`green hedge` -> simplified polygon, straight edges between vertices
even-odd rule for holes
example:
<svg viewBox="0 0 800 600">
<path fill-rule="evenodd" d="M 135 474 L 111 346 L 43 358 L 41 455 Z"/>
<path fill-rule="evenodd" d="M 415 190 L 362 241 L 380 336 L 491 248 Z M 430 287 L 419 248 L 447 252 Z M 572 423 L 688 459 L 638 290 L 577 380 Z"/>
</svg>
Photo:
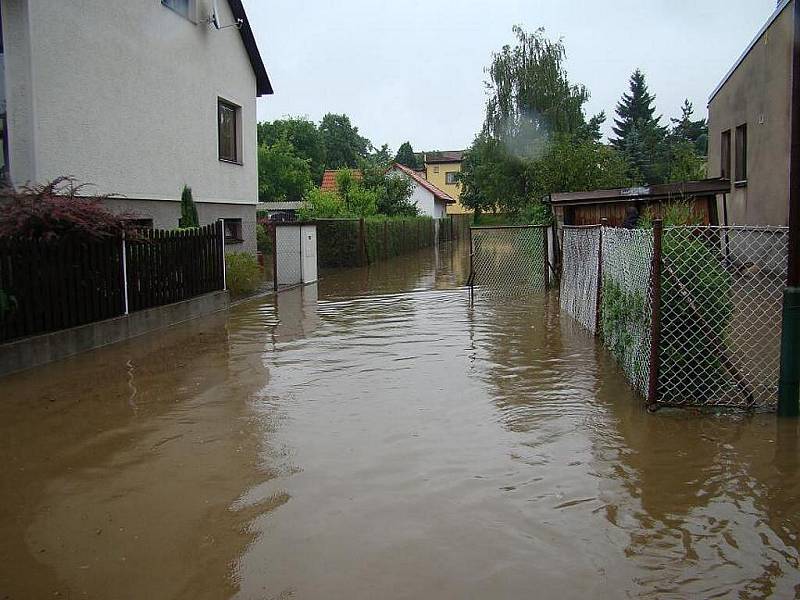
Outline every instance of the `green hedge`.
<svg viewBox="0 0 800 600">
<path fill-rule="evenodd" d="M 320 267 L 341 267 L 364 266 L 381 260 L 435 245 L 435 221 L 429 217 L 388 218 L 384 217 L 373 217 L 360 221 L 356 219 L 325 219 L 317 221 L 318 243 L 318 258 Z M 449 219 L 442 219 L 440 224 L 439 241 L 449 241 L 451 229 Z"/>
</svg>

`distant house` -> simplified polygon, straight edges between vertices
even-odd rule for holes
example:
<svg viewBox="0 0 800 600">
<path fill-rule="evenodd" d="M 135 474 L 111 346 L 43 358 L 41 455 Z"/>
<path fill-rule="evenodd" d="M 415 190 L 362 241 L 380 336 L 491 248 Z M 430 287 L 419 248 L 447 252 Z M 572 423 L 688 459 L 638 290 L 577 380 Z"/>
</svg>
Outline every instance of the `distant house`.
<svg viewBox="0 0 800 600">
<path fill-rule="evenodd" d="M 396 176 L 402 176 L 408 178 L 412 184 L 412 192 L 411 201 L 416 203 L 419 210 L 420 214 L 430 216 L 434 218 L 444 218 L 447 214 L 447 207 L 455 204 L 456 200 L 429 181 L 419 173 L 403 165 L 395 163 L 390 170 L 390 175 L 395 172 Z"/>
<path fill-rule="evenodd" d="M 324 171 L 322 180 L 319 188 L 324 191 L 329 191 L 336 192 L 337 188 L 336 177 L 339 170 L 328 170 Z M 359 181 L 364 177 L 361 171 L 357 169 L 352 169 L 350 170 L 353 180 Z"/>
<path fill-rule="evenodd" d="M 709 143 L 708 164 L 709 176 L 728 179 L 727 189 L 717 197 L 718 211 L 722 224 L 773 225 L 788 225 L 790 133 L 790 118 L 793 34 L 793 0 L 783 0 L 711 95 L 708 106 Z"/>
<path fill-rule="evenodd" d="M 225 218 L 228 249 L 254 251 L 257 198 L 256 97 L 274 93 L 241 0 L 134 0 L 0 0 L 0 64 L 5 68 L 0 100 L 4 178 L 14 186 L 45 182 L 66 174 L 95 185 L 91 193 L 121 195 L 106 202 L 113 211 L 136 213 L 140 220 L 158 228 L 176 228 L 180 215 L 180 198 L 183 185 L 191 185 L 201 224 Z M 210 12 L 218 4 L 218 15 Z"/>
<path fill-rule="evenodd" d="M 447 214 L 461 214 L 471 212 L 459 203 L 461 186 L 456 178 L 461 169 L 464 151 L 460 150 L 447 151 L 423 152 L 416 154 L 423 166 L 422 170 L 426 179 L 454 199 L 455 203 L 448 206 Z"/>
</svg>

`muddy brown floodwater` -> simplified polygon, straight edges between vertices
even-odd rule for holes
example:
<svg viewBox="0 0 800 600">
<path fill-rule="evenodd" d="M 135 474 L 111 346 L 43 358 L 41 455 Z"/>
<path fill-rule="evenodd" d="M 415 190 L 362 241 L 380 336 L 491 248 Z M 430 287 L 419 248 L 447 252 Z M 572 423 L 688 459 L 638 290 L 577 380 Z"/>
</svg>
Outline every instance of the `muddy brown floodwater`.
<svg viewBox="0 0 800 600">
<path fill-rule="evenodd" d="M 556 295 L 509 299 L 479 298 L 471 307 L 464 284 L 465 249 L 446 246 L 363 269 L 328 272 L 317 286 L 247 302 L 221 314 L 0 380 L 0 599 L 57 598 L 324 599 L 467 598 L 800 597 L 800 491 L 797 423 L 768 416 L 700 416 L 686 412 L 647 414 L 604 348 L 559 313 Z"/>
</svg>

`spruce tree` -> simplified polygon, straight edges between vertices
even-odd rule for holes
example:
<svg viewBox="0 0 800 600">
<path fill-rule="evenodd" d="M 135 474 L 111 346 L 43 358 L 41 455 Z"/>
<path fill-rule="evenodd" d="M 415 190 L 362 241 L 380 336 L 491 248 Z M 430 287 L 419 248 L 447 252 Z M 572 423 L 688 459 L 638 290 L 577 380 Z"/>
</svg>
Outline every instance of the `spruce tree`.
<svg viewBox="0 0 800 600">
<path fill-rule="evenodd" d="M 199 220 L 196 206 L 193 200 L 191 188 L 185 185 L 182 192 L 181 199 L 181 217 L 179 221 L 179 227 L 184 228 L 199 227 Z"/>
<path fill-rule="evenodd" d="M 652 184 L 665 182 L 668 174 L 668 148 L 666 142 L 666 127 L 662 127 L 659 123 L 661 116 L 655 116 L 654 96 L 649 93 L 644 75 L 638 68 L 630 78 L 630 92 L 623 95 L 616 108 L 617 117 L 612 128 L 616 138 L 609 141 L 624 154 L 631 166 L 629 175 L 634 179 L 639 179 L 641 183 Z"/>
<path fill-rule="evenodd" d="M 400 147 L 395 158 L 395 162 L 413 169 L 419 169 L 421 166 L 413 149 L 409 141 L 405 141 Z"/>
</svg>

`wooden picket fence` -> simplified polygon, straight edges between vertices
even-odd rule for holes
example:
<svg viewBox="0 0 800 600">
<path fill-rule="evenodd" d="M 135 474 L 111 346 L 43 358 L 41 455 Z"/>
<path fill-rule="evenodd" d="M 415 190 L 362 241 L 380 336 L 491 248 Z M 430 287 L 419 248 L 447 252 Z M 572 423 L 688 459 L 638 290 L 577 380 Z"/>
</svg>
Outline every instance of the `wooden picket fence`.
<svg viewBox="0 0 800 600">
<path fill-rule="evenodd" d="M 135 311 L 176 302 L 224 288 L 224 240 L 221 222 L 195 229 L 180 231 L 141 230 L 135 240 L 112 238 L 91 241 L 70 239 L 52 240 L 30 240 L 0 239 L 0 343 L 107 319 Z"/>
</svg>

